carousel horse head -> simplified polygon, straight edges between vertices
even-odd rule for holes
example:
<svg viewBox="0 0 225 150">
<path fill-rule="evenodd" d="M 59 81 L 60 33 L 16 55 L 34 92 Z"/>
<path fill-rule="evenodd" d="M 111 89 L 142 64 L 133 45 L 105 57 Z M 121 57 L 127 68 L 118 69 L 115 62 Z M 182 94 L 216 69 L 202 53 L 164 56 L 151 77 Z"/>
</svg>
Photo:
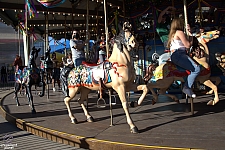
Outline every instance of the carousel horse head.
<svg viewBox="0 0 225 150">
<path fill-rule="evenodd" d="M 225 53 L 216 52 L 215 55 L 216 60 L 218 61 L 217 64 L 218 68 L 222 71 L 224 76 L 225 76 Z"/>
<path fill-rule="evenodd" d="M 220 31 L 216 30 L 212 30 L 214 31 L 203 32 L 199 34 L 201 35 L 198 37 L 198 41 L 201 43 L 207 43 L 211 40 L 218 38 L 220 34 Z"/>
<path fill-rule="evenodd" d="M 130 50 L 136 47 L 136 43 L 137 43 L 135 38 L 134 36 L 131 32 L 131 24 L 128 23 L 130 22 L 126 22 L 123 24 L 123 28 L 122 32 L 119 32 L 121 33 L 117 36 L 116 37 L 114 41 L 114 42 L 117 46 L 118 49 L 122 52 L 123 52 L 123 45 L 128 51 L 132 51 Z"/>
<path fill-rule="evenodd" d="M 38 52 L 39 53 L 41 49 L 39 48 L 40 49 L 36 49 L 34 46 L 31 50 L 29 58 L 28 67 L 31 68 L 36 68 L 36 64 L 35 61 L 38 56 Z"/>
</svg>

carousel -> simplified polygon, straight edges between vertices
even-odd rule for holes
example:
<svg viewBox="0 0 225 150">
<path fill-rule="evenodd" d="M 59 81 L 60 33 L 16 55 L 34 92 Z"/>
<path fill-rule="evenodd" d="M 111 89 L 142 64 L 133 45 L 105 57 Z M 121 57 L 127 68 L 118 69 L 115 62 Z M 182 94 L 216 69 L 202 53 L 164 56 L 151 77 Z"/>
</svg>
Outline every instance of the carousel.
<svg viewBox="0 0 225 150">
<path fill-rule="evenodd" d="M 152 0 L 148 1 L 144 0 L 91 0 L 28 0 L 22 1 L 0 0 L 0 17 L 2 22 L 13 27 L 17 33 L 18 45 L 17 53 L 23 57 L 25 64 L 15 72 L 15 91 L 5 96 L 1 101 L 1 113 L 4 118 L 19 128 L 39 136 L 53 141 L 87 149 L 192 149 L 223 149 L 225 137 L 221 132 L 224 122 L 221 118 L 224 114 L 224 64 L 224 52 L 223 47 L 225 23 L 223 14 L 225 3 L 221 0 Z M 192 35 L 195 39 L 193 47 L 190 51 L 191 57 L 203 68 L 192 86 L 198 97 L 189 97 L 181 92 L 182 86 L 190 72 L 179 67 L 169 61 L 171 53 L 165 49 L 157 31 L 158 17 L 168 7 L 177 8 L 166 13 L 169 18 L 183 17 L 185 24 L 191 25 Z M 79 30 L 81 40 L 85 41 L 84 52 L 86 60 L 81 65 L 68 68 L 64 62 L 71 51 L 70 42 L 74 30 Z M 52 73 L 54 69 L 53 54 L 57 55 L 57 60 L 61 64 L 60 77 L 61 88 L 57 91 L 52 90 Z M 101 36 L 105 36 L 105 62 L 93 61 L 96 53 L 102 45 L 97 46 Z M 200 28 L 204 28 L 204 32 L 199 33 Z M 24 96 L 21 92 L 25 92 Z"/>
</svg>

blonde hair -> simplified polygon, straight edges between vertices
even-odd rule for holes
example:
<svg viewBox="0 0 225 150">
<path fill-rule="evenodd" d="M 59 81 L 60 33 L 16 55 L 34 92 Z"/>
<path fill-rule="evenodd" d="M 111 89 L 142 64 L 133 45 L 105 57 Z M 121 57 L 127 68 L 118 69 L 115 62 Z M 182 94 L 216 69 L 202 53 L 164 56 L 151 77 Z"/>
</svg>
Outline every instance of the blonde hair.
<svg viewBox="0 0 225 150">
<path fill-rule="evenodd" d="M 175 36 L 176 31 L 179 30 L 184 31 L 184 20 L 180 18 L 174 18 L 171 24 L 170 32 L 169 33 L 167 47 L 169 48 L 171 44 L 171 39 L 172 41 L 174 34 Z"/>
</svg>

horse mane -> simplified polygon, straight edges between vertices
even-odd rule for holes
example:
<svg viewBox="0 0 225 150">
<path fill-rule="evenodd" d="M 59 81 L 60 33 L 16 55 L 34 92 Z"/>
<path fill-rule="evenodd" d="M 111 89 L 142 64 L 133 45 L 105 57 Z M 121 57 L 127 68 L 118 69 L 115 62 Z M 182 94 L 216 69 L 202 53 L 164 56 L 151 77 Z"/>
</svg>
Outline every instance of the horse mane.
<svg viewBox="0 0 225 150">
<path fill-rule="evenodd" d="M 197 38 L 198 37 L 193 36 L 192 47 L 190 52 L 192 57 L 194 57 L 194 56 L 198 58 L 199 59 L 203 57 L 204 57 L 205 53 L 205 49 L 200 48 L 203 47 L 204 47 L 201 43 L 200 44 Z"/>
<path fill-rule="evenodd" d="M 124 40 L 125 36 L 125 33 L 124 32 L 120 32 L 119 35 L 117 35 L 114 41 L 114 42 L 117 46 L 117 47 L 122 53 L 123 49 L 123 45 L 125 44 Z"/>
</svg>

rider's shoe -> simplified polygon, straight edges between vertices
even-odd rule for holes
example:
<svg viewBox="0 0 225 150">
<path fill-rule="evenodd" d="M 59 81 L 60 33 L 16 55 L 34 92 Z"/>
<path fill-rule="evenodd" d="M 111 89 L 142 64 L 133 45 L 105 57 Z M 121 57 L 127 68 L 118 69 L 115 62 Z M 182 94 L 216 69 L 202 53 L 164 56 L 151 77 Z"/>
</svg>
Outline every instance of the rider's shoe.
<svg viewBox="0 0 225 150">
<path fill-rule="evenodd" d="M 54 87 L 53 89 L 54 93 L 56 90 Z"/>
<path fill-rule="evenodd" d="M 196 98 L 196 94 L 193 93 L 192 89 L 185 87 L 184 87 L 182 91 L 183 91 L 183 93 L 187 94 L 189 97 Z"/>
</svg>

